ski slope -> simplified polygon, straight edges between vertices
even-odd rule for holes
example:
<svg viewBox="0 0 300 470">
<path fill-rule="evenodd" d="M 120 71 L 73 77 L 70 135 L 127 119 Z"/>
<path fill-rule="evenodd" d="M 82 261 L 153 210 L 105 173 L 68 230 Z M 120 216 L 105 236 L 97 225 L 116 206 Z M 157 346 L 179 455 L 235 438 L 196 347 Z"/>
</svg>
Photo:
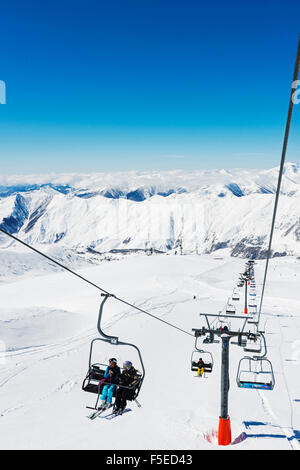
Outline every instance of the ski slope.
<svg viewBox="0 0 300 470">
<path fill-rule="evenodd" d="M 229 408 L 232 430 L 232 445 L 218 448 L 216 435 L 220 409 L 220 344 L 202 345 L 214 355 L 214 370 L 204 378 L 195 377 L 190 370 L 190 361 L 194 345 L 194 338 L 111 299 L 107 301 L 103 317 L 103 329 L 110 334 L 137 345 L 141 351 L 146 370 L 144 384 L 138 399 L 142 406 L 138 408 L 135 403 L 128 402 L 131 411 L 110 421 L 100 417 L 91 422 L 86 417 L 90 411 L 85 407 L 94 405 L 95 395 L 83 392 L 80 388 L 87 371 L 90 340 L 98 335 L 96 330 L 100 293 L 67 272 L 49 272 L 34 276 L 29 272 L 0 285 L 0 316 L 2 351 L 0 355 L 0 404 L 1 449 L 229 449 L 241 450 L 252 449 L 300 449 L 300 390 L 299 383 L 300 361 L 300 261 L 292 257 L 271 259 L 261 325 L 265 327 L 269 358 L 273 364 L 276 382 L 274 391 L 243 390 L 237 387 L 235 377 L 239 360 L 245 353 L 236 345 L 230 346 L 230 377 Z M 79 268 L 78 272 L 110 292 L 189 332 L 204 325 L 199 312 L 216 313 L 223 309 L 235 286 L 240 272 L 244 270 L 245 260 L 229 257 L 225 250 L 219 250 L 217 255 L 195 255 L 177 256 L 164 254 L 151 256 L 132 255 L 94 267 Z M 99 342 L 93 362 L 102 362 L 113 356 L 121 362 L 129 359 L 139 368 L 136 352 L 128 347 L 117 347 Z M 255 268 L 257 291 L 259 297 L 265 261 L 259 261 Z M 243 312 L 243 295 L 237 304 L 237 315 Z M 239 320 L 232 320 L 232 326 L 236 326 Z"/>
</svg>

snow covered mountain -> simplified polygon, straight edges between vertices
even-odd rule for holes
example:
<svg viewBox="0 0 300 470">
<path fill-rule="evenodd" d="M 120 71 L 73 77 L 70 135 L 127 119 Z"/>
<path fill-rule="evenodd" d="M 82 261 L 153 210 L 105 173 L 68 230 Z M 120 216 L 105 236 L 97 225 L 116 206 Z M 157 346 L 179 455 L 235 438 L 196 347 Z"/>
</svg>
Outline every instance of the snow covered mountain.
<svg viewBox="0 0 300 470">
<path fill-rule="evenodd" d="M 279 168 L 261 171 L 253 170 L 175 171 L 146 173 L 136 172 L 84 175 L 44 175 L 0 177 L 0 226 L 5 230 L 18 236 L 23 240 L 43 250 L 54 247 L 82 254 L 95 254 L 113 251 L 142 250 L 150 247 L 161 251 L 176 250 L 181 243 L 184 253 L 210 253 L 216 250 L 227 248 L 232 256 L 238 256 L 263 258 L 266 254 Z M 273 256 L 282 256 L 288 254 L 300 255 L 300 164 L 286 163 L 273 242 Z M 0 234 L 0 247 L 6 248 L 13 243 L 4 236 Z"/>
</svg>

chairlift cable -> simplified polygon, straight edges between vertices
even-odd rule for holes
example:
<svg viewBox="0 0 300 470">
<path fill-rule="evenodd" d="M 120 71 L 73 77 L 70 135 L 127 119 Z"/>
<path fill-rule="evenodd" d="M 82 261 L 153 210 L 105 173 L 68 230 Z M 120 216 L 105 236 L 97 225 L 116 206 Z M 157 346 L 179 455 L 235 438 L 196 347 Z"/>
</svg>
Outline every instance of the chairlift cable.
<svg viewBox="0 0 300 470">
<path fill-rule="evenodd" d="M 269 261 L 271 254 L 271 248 L 276 216 L 280 191 L 283 172 L 290 128 L 292 116 L 294 102 L 293 95 L 297 86 L 297 82 L 299 73 L 300 65 L 300 34 L 299 36 L 298 45 L 295 65 L 293 78 L 290 97 L 287 120 L 286 125 L 284 138 L 281 159 L 276 193 L 273 212 L 270 235 L 265 268 L 259 310 L 258 321 L 259 323 L 260 318 L 264 294 L 266 280 Z"/>
<path fill-rule="evenodd" d="M 111 294 L 108 291 L 87 279 L 69 268 L 61 263 L 42 252 L 35 248 L 18 238 L 4 230 L 0 226 L 0 232 L 6 235 L 28 248 L 47 259 L 58 266 L 72 274 L 93 287 L 110 296 L 122 303 L 161 322 L 186 334 L 190 336 L 194 335 L 185 330 L 154 315 L 121 298 Z"/>
</svg>

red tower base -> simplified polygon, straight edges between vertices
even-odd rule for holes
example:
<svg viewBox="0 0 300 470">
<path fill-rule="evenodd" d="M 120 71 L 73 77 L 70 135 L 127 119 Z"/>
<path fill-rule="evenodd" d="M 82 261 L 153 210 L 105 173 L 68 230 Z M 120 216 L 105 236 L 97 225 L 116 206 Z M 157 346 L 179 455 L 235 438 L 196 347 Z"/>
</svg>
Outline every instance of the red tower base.
<svg viewBox="0 0 300 470">
<path fill-rule="evenodd" d="M 247 314 L 248 313 L 248 309 L 246 308 L 244 308 L 244 313 Z"/>
<path fill-rule="evenodd" d="M 221 445 L 229 445 L 231 442 L 231 429 L 230 418 L 228 415 L 227 419 L 219 418 L 219 422 L 218 439 L 218 444 Z"/>
</svg>

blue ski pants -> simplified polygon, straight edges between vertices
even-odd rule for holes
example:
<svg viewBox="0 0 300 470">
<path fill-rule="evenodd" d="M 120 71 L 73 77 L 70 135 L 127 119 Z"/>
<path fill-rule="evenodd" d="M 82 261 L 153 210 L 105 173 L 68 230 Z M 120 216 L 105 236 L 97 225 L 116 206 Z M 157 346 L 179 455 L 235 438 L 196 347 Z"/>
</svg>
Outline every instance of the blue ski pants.
<svg viewBox="0 0 300 470">
<path fill-rule="evenodd" d="M 104 385 L 103 390 L 102 388 L 102 393 L 100 397 L 101 400 L 105 400 L 109 403 L 112 403 L 112 401 L 115 385 L 106 385 L 108 384 Z"/>
</svg>

